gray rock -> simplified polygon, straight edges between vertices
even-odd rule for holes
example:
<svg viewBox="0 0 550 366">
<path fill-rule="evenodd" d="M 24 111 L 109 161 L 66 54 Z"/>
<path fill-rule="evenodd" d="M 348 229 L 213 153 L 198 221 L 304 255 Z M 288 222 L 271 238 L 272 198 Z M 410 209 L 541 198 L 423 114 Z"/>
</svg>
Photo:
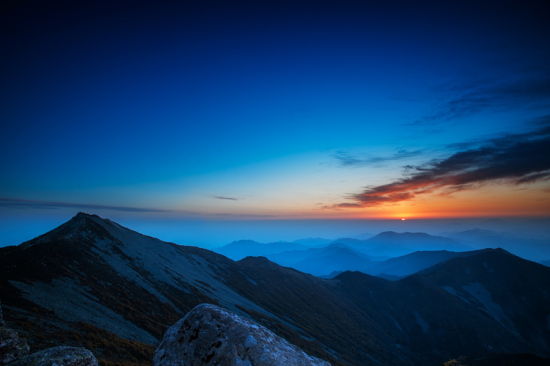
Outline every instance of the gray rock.
<svg viewBox="0 0 550 366">
<path fill-rule="evenodd" d="M 26 339 L 19 337 L 18 331 L 4 327 L 0 327 L 0 365 L 4 365 L 28 354 L 29 352 L 29 347 L 27 343 Z"/>
<path fill-rule="evenodd" d="M 57 346 L 40 351 L 19 359 L 14 362 L 9 364 L 9 366 L 98 366 L 98 361 L 91 352 L 85 348 L 76 347 Z"/>
<path fill-rule="evenodd" d="M 166 331 L 162 341 L 155 352 L 153 366 L 208 366 L 212 365 L 231 366 L 330 366 L 330 363 L 308 355 L 301 350 L 262 326 L 219 307 L 208 304 L 200 304 Z"/>
</svg>

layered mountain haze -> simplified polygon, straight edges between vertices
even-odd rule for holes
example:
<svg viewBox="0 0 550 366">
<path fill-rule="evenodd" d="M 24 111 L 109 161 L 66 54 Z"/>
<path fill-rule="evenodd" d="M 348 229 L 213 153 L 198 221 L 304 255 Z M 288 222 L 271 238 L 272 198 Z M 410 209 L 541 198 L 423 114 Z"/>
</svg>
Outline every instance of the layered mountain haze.
<svg viewBox="0 0 550 366">
<path fill-rule="evenodd" d="M 403 256 L 391 258 L 384 261 L 373 262 L 367 267 L 362 270 L 374 275 L 387 275 L 397 277 L 402 277 L 407 276 L 439 263 L 442 263 L 454 258 L 474 255 L 480 253 L 481 251 L 454 252 L 445 250 L 439 250 L 435 251 L 417 251 Z"/>
<path fill-rule="evenodd" d="M 418 233 L 405 232 L 401 233 L 390 231 L 386 231 L 366 240 L 357 242 L 343 242 L 347 245 L 354 249 L 366 254 L 382 256 L 389 256 L 393 257 L 408 254 L 414 251 L 443 250 L 462 251 L 472 249 L 469 246 L 462 244 L 449 238 L 422 233 Z"/>
<path fill-rule="evenodd" d="M 494 352 L 550 354 L 549 312 L 550 306 L 550 268 L 517 257 L 503 250 L 488 249 L 466 255 L 448 252 L 430 253 L 426 265 L 441 259 L 445 261 L 400 281 L 389 281 L 358 272 L 344 272 L 332 279 L 323 279 L 278 265 L 263 257 L 248 257 L 236 262 L 221 255 L 199 248 L 168 243 L 138 233 L 98 216 L 80 213 L 66 223 L 46 234 L 17 246 L 0 249 L 0 283 L 5 315 L 29 340 L 31 347 L 64 344 L 88 347 L 105 364 L 145 365 L 150 363 L 153 350 L 168 327 L 199 303 L 216 304 L 243 316 L 251 318 L 310 354 L 338 365 L 437 365 L 446 360 L 462 355 L 481 355 Z M 416 253 L 388 261 L 385 266 L 404 261 L 411 256 L 423 256 L 427 253 Z"/>
<path fill-rule="evenodd" d="M 328 245 L 330 246 L 300 251 L 294 251 L 284 252 L 266 256 L 271 260 L 281 265 L 292 267 L 300 271 L 320 276 L 326 275 L 336 271 L 355 270 L 363 270 L 368 267 L 372 261 L 369 257 L 354 250 L 346 246 L 335 244 Z"/>
<path fill-rule="evenodd" d="M 469 247 L 448 238 L 435 236 L 423 233 L 406 233 L 384 232 L 369 239 L 364 240 L 349 238 L 338 239 L 323 247 L 286 251 L 279 251 L 264 255 L 269 259 L 281 265 L 288 266 L 304 272 L 319 276 L 325 276 L 348 270 L 353 271 L 359 271 L 388 278 L 396 278 L 408 275 L 430 266 L 458 256 L 468 256 L 476 251 L 462 251 L 458 252 L 447 250 L 448 248 L 458 250 L 470 249 Z M 247 248 L 240 246 L 240 256 L 244 256 Z M 223 249 L 234 245 L 233 243 L 218 250 L 221 254 Z M 269 244 L 258 244 L 260 248 L 265 248 Z M 262 249 L 255 248 L 252 253 Z"/>
<path fill-rule="evenodd" d="M 235 260 L 239 260 L 249 256 L 267 256 L 283 252 L 290 251 L 306 250 L 309 246 L 293 242 L 285 242 L 263 243 L 251 240 L 238 240 L 216 249 L 215 251 L 228 257 Z"/>
<path fill-rule="evenodd" d="M 533 260 L 538 260 L 550 258 L 550 247 L 547 245 L 550 239 L 546 238 L 527 237 L 518 235 L 513 233 L 499 232 L 491 230 L 483 229 L 478 228 L 459 232 L 447 233 L 445 235 L 459 242 L 474 248 L 489 247 L 500 247 L 526 258 Z"/>
</svg>

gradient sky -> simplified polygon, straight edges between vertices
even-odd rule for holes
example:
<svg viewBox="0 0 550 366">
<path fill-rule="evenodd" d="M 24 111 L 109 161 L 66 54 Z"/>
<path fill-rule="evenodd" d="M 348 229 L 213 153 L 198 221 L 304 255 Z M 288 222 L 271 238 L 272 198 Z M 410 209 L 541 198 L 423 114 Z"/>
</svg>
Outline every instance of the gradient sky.
<svg viewBox="0 0 550 366">
<path fill-rule="evenodd" d="M 151 218 L 199 217 L 204 218 L 422 218 L 498 216 L 550 216 L 550 122 L 550 12 L 546 1 L 422 2 L 309 1 L 77 2 L 8 1 L 2 5 L 1 110 L 0 157 L 0 217 L 43 216 L 56 210 L 98 212 L 108 216 L 140 215 Z"/>
</svg>

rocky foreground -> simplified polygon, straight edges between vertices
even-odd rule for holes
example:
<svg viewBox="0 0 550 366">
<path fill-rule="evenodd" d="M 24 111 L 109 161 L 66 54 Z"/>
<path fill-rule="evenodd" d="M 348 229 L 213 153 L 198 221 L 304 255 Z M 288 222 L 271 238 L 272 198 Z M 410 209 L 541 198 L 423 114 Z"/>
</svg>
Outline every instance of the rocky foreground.
<svg viewBox="0 0 550 366">
<path fill-rule="evenodd" d="M 155 353 L 153 361 L 153 366 L 253 366 L 331 366 L 328 362 L 313 357 L 262 326 L 219 307 L 209 304 L 200 304 L 167 330 Z M 80 347 L 71 347 L 63 346 L 53 347 L 29 354 L 29 347 L 25 339 L 20 337 L 18 331 L 5 327 L 0 306 L 0 365 L 11 366 L 98 366 L 98 362 L 90 350 Z"/>
<path fill-rule="evenodd" d="M 269 330 L 251 321 L 219 307 L 209 304 L 202 304 L 197 306 L 184 317 L 167 330 L 162 341 L 155 352 L 153 366 L 208 366 L 212 365 L 229 366 L 279 366 L 331 366 L 328 362 L 312 357 Z"/>
<path fill-rule="evenodd" d="M 98 362 L 90 350 L 80 347 L 69 347 L 63 346 L 53 347 L 29 354 L 30 348 L 27 343 L 26 339 L 22 338 L 16 330 L 5 327 L 5 323 L 2 316 L 2 311 L 0 305 L 0 365 L 13 366 L 98 366 Z"/>
</svg>

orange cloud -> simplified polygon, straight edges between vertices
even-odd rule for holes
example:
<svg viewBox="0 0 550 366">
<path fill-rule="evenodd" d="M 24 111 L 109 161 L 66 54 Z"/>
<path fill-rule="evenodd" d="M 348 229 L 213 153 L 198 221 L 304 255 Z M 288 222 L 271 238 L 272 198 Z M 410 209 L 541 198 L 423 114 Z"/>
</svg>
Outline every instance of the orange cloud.
<svg viewBox="0 0 550 366">
<path fill-rule="evenodd" d="M 361 192 L 350 196 L 352 201 L 337 204 L 333 207 L 341 208 L 368 207 L 410 201 L 422 195 L 433 193 L 449 194 L 477 188 L 481 185 L 492 182 L 501 181 L 516 185 L 548 180 L 550 176 L 550 115 L 546 120 L 546 126 L 529 133 L 510 135 L 489 140 L 477 147 L 458 152 L 443 160 L 412 168 L 412 172 L 406 177 L 391 183 L 367 188 Z"/>
</svg>

